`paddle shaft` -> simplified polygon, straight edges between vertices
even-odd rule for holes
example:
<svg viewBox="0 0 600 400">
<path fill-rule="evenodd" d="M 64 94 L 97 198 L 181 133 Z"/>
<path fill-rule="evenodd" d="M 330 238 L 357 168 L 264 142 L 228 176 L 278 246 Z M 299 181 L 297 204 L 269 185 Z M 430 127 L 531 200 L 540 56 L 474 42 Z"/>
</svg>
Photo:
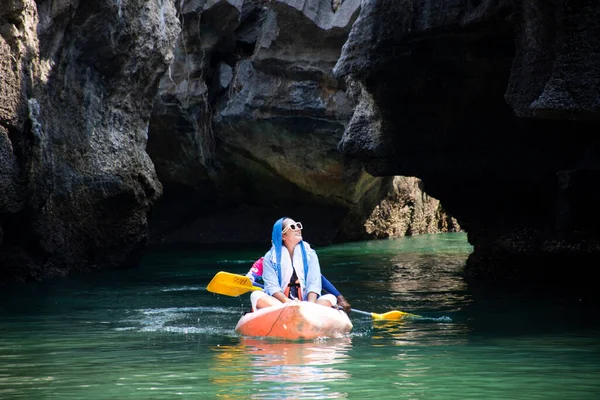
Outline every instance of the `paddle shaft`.
<svg viewBox="0 0 600 400">
<path fill-rule="evenodd" d="M 372 316 L 372 313 L 370 312 L 363 311 L 352 308 L 351 311 L 356 313 L 365 315 L 370 316 Z"/>
<path fill-rule="evenodd" d="M 374 319 L 381 320 L 400 320 L 406 317 L 417 318 L 421 318 L 420 316 L 396 310 L 394 310 L 381 314 L 370 312 L 360 311 L 362 310 L 351 309 L 351 311 L 361 314 L 370 316 Z"/>
</svg>

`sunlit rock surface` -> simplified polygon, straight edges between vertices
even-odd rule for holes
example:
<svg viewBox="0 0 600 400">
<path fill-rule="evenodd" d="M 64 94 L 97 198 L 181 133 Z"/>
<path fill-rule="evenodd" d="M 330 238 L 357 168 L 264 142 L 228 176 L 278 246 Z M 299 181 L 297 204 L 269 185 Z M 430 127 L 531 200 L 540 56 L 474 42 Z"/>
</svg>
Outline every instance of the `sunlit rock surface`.
<svg viewBox="0 0 600 400">
<path fill-rule="evenodd" d="M 446 213 L 439 201 L 427 195 L 423 189 L 423 183 L 419 178 L 398 176 L 393 179 L 393 188 L 383 200 L 374 208 L 365 225 L 368 233 L 373 235 L 377 238 L 391 238 L 409 235 L 426 234 L 445 232 L 456 232 L 461 230 L 457 221 Z"/>
</svg>

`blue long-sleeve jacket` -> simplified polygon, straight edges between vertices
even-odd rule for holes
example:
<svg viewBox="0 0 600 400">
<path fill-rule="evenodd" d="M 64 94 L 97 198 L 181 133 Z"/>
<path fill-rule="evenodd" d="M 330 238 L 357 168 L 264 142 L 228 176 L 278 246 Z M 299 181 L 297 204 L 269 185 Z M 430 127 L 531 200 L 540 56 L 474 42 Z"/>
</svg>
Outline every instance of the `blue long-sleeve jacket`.
<svg viewBox="0 0 600 400">
<path fill-rule="evenodd" d="M 341 294 L 330 281 L 329 281 L 322 275 L 321 274 L 322 285 L 322 289 L 328 293 L 329 293 L 337 297 L 341 295 Z"/>
</svg>

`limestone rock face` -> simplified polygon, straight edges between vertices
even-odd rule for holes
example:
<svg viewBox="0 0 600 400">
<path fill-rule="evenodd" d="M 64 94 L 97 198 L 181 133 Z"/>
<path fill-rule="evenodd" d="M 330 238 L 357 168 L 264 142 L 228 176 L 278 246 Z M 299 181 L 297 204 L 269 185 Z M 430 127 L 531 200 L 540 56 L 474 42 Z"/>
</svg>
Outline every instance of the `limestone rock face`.
<svg viewBox="0 0 600 400">
<path fill-rule="evenodd" d="M 341 157 L 337 147 L 363 89 L 331 74 L 361 6 L 358 0 L 334 1 L 190 0 L 174 2 L 164 0 L 92 1 L 14 0 L 0 7 L 0 282 L 37 279 L 77 271 L 135 265 L 147 240 L 147 214 L 152 211 L 152 237 L 157 241 L 190 241 L 207 243 L 268 242 L 272 221 L 286 214 L 305 221 L 307 236 L 314 243 L 402 234 L 422 228 L 397 229 L 381 221 L 386 212 L 373 211 L 383 200 L 396 210 L 395 199 L 401 198 L 392 177 L 374 177 L 358 162 Z M 164 195 L 158 207 L 152 207 L 164 188 Z"/>
<path fill-rule="evenodd" d="M 473 276 L 509 279 L 529 279 L 539 282 L 569 278 L 577 284 L 583 282 L 595 266 L 600 252 L 600 239 L 597 228 L 600 218 L 593 208 L 600 198 L 597 182 L 600 177 L 600 108 L 600 59 L 600 3 L 587 1 L 519 1 L 505 0 L 444 2 L 375 0 L 364 3 L 334 70 L 336 77 L 346 80 L 358 104 L 339 146 L 346 156 L 364 161 L 368 172 L 376 176 L 403 175 L 420 177 L 427 188 L 427 193 L 438 198 L 469 234 L 474 251 L 467 264 L 467 272 Z M 570 270 L 568 278 L 562 272 L 567 264 Z"/>
<path fill-rule="evenodd" d="M 151 204 L 162 192 L 150 158 L 145 151 L 148 123 L 158 82 L 172 58 L 179 26 L 172 3 L 160 0 L 142 1 L 44 1 L 22 0 L 3 3 L 0 9 L 0 212 L 0 282 L 33 279 L 80 270 L 132 265 L 145 245 L 147 224 L 146 216 Z"/>
<path fill-rule="evenodd" d="M 155 99 L 148 149 L 164 187 L 164 197 L 154 211 L 151 225 L 154 240 L 162 242 L 268 242 L 272 223 L 283 215 L 290 215 L 312 227 L 306 238 L 315 243 L 384 236 L 365 226 L 374 207 L 392 191 L 392 177 L 376 178 L 366 172 L 359 162 L 342 159 L 337 147 L 355 104 L 344 82 L 334 77 L 332 71 L 360 7 L 360 1 L 332 2 L 325 0 L 285 1 L 223 1 L 186 2 L 179 12 L 183 30 L 175 52 L 175 58 L 161 82 L 159 96 Z M 230 229 L 239 220 L 244 221 L 244 229 Z M 407 229 L 391 230 L 403 235 Z"/>
<path fill-rule="evenodd" d="M 423 183 L 419 178 L 398 176 L 393 179 L 393 188 L 381 202 L 374 208 L 365 225 L 367 232 L 378 238 L 400 237 L 409 235 L 426 234 L 446 232 L 459 232 L 461 228 L 456 220 L 447 214 L 438 200 L 430 197 L 424 192 Z"/>
<path fill-rule="evenodd" d="M 598 28 L 600 21 L 600 7 L 597 2 L 581 1 L 561 1 L 550 4 L 540 0 L 521 3 L 518 9 L 515 55 L 507 88 L 506 100 L 518 116 L 562 120 L 599 120 L 600 110 L 600 32 Z"/>
</svg>

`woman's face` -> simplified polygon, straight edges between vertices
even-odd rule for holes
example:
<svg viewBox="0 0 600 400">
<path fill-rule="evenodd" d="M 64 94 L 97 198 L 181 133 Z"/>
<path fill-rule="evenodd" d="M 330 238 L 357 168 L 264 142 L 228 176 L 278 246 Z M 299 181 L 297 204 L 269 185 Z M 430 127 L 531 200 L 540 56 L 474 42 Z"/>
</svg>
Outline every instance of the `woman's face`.
<svg viewBox="0 0 600 400">
<path fill-rule="evenodd" d="M 287 244 L 294 246 L 302 240 L 302 233 L 301 235 L 302 223 L 297 222 L 290 218 L 284 220 L 282 227 L 282 241 Z"/>
</svg>

